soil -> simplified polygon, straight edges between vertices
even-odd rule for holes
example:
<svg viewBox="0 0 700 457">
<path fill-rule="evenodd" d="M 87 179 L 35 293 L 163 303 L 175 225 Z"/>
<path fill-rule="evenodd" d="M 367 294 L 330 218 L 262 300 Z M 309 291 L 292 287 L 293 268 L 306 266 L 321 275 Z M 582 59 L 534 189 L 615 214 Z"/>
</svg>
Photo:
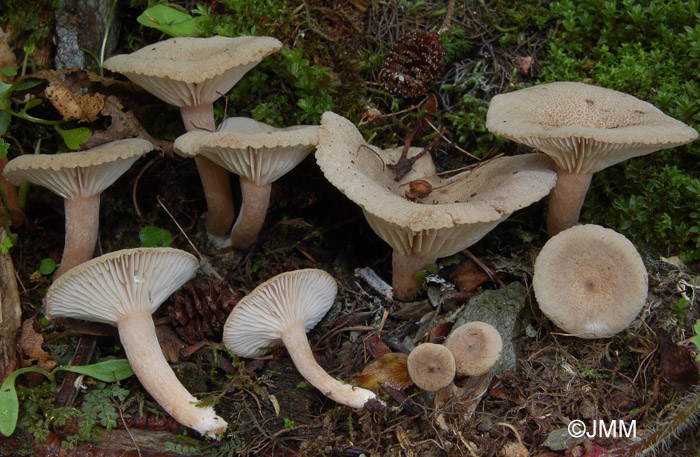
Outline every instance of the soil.
<svg viewBox="0 0 700 457">
<path fill-rule="evenodd" d="M 387 281 L 391 276 L 391 249 L 370 230 L 361 211 L 326 180 L 311 156 L 274 185 L 268 216 L 257 243 L 247 251 L 214 250 L 204 236 L 203 219 L 206 206 L 193 162 L 165 151 L 140 160 L 102 196 L 100 243 L 95 255 L 140 245 L 139 230 L 153 224 L 172 234 L 172 246 L 192 252 L 208 263 L 188 286 L 166 301 L 155 316 L 163 348 L 180 380 L 194 394 L 216 400 L 216 411 L 231 425 L 222 442 L 207 441 L 156 413 L 158 408 L 133 377 L 120 383 L 131 393 L 120 405 L 120 425 L 69 451 L 60 443 L 80 426 L 74 422 L 52 428 L 45 443 L 37 443 L 25 424 L 12 437 L 0 439 L 0 455 L 176 455 L 173 450 L 185 455 L 346 456 L 597 456 L 615 448 L 620 456 L 635 443 L 634 439 L 599 437 L 570 441 L 557 438 L 572 420 L 635 423 L 638 438 L 665 424 L 683 402 L 692 402 L 698 390 L 692 327 L 697 319 L 698 265 L 680 266 L 651 247 L 639 247 L 649 271 L 649 296 L 645 308 L 629 329 L 609 339 L 584 340 L 566 335 L 541 314 L 531 289 L 532 265 L 545 240 L 544 201 L 516 213 L 468 251 L 485 267 L 478 267 L 465 252 L 442 266 L 412 302 L 390 301 L 355 273 L 358 268 L 369 267 Z M 302 380 L 283 348 L 256 360 L 238 359 L 222 347 L 219 328 L 201 323 L 230 308 L 257 285 L 279 273 L 302 268 L 320 268 L 334 275 L 340 288 L 333 310 L 308 334 L 315 357 L 329 373 L 349 382 L 382 353 L 407 351 L 420 342 L 442 342 L 456 320 L 480 295 L 520 283 L 524 294 L 511 339 L 518 361 L 504 371 L 477 379 L 457 379 L 464 394 L 435 409 L 433 394 L 412 386 L 397 388 L 384 385 L 380 392 L 387 406 L 358 411 L 336 405 Z M 305 4 L 317 28 L 309 40 L 334 40 L 347 51 L 324 63 L 340 74 L 358 50 L 393 45 L 405 33 L 438 27 L 445 16 L 430 19 L 402 16 L 395 2 L 318 2 Z M 41 299 L 51 280 L 37 272 L 42 258 L 60 259 L 63 242 L 62 199 L 33 186 L 26 205 L 26 223 L 16 230 L 19 243 L 11 251 L 19 283 L 24 320 L 41 317 Z M 90 362 L 122 354 L 114 329 L 77 322 L 41 324 L 45 350 L 62 364 L 68 363 L 84 332 L 94 333 L 97 345 Z M 515 56 L 497 47 L 495 31 L 485 29 L 480 17 L 489 10 L 479 7 L 469 12 L 458 8 L 453 19 L 471 35 L 484 35 L 479 52 L 490 56 L 493 64 L 486 73 L 493 94 L 507 86 Z M 663 442 L 659 455 L 693 456 L 700 447 L 700 435 L 690 419 Z M 451 144 L 442 141 L 432 153 L 440 168 L 453 168 L 472 163 Z M 160 124 L 162 132 L 177 131 L 178 114 L 150 100 Z M 470 55 L 445 69 L 442 83 L 452 84 L 473 66 Z M 35 143 L 34 125 L 12 130 L 26 154 Z M 378 378 L 388 383 L 401 377 L 401 370 L 380 364 Z M 453 111 L 458 103 L 449 93 L 437 92 L 440 110 Z M 542 37 L 534 33 L 527 47 L 535 63 L 541 55 Z M 135 112 L 138 119 L 151 132 L 148 108 Z M 191 305 L 188 317 L 175 317 L 176 303 Z M 389 118 L 384 121 L 401 138 L 406 132 Z M 536 80 L 537 63 L 521 78 Z M 482 278 L 455 286 L 467 273 Z M 25 376 L 17 383 L 31 387 L 39 381 Z M 25 352 L 17 335 L 17 358 L 21 361 Z M 70 404 L 80 407 L 84 395 L 79 393 Z"/>
</svg>

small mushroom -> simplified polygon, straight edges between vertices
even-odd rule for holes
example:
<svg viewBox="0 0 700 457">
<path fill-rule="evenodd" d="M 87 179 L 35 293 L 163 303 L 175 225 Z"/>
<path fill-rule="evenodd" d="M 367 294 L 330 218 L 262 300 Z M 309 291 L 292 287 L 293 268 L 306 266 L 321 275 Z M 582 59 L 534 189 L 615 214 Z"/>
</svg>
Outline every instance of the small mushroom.
<svg viewBox="0 0 700 457">
<path fill-rule="evenodd" d="M 493 133 L 523 144 L 548 154 L 555 162 L 559 180 L 549 196 L 548 230 L 551 236 L 578 223 L 579 216 L 593 173 L 630 158 L 691 142 L 699 136 L 696 130 L 668 116 L 652 105 L 633 96 L 609 89 L 577 82 L 554 82 L 495 96 L 491 101 L 487 115 L 486 127 Z"/>
<path fill-rule="evenodd" d="M 502 339 L 497 329 L 485 322 L 473 321 L 462 325 L 452 331 L 444 343 L 454 356 L 456 364 L 456 368 L 458 376 L 478 376 L 488 373 L 500 358 L 503 347 Z"/>
<path fill-rule="evenodd" d="M 239 175 L 242 194 L 242 202 L 239 214 L 230 234 L 230 244 L 236 248 L 243 249 L 250 247 L 256 239 L 264 222 L 269 203 L 271 184 L 296 166 L 314 149 L 317 142 L 318 126 L 296 126 L 285 128 L 276 128 L 249 118 L 237 117 L 225 119 L 217 132 L 190 132 L 181 136 L 175 141 L 174 148 L 177 153 L 187 156 L 203 156 L 227 170 Z"/>
<path fill-rule="evenodd" d="M 456 366 L 455 359 L 451 351 L 443 345 L 431 343 L 424 343 L 415 347 L 408 355 L 407 364 L 409 375 L 414 384 L 420 388 L 427 391 L 438 391 L 449 386 L 453 383 L 456 373 Z"/>
<path fill-rule="evenodd" d="M 294 364 L 304 378 L 326 396 L 336 402 L 355 408 L 363 408 L 371 401 L 376 400 L 376 395 L 368 390 L 343 383 L 332 377 L 316 362 L 305 333 L 320 321 L 333 303 L 337 292 L 337 285 L 332 276 L 322 270 L 314 269 L 304 269 L 280 274 L 261 284 L 245 297 L 238 302 L 225 323 L 223 341 L 226 347 L 241 357 L 257 357 L 268 353 L 270 348 L 284 344 Z"/>
<path fill-rule="evenodd" d="M 569 333 L 582 338 L 599 338 L 611 336 L 627 328 L 646 303 L 648 288 L 648 275 L 642 259 L 632 243 L 622 235 L 610 229 L 590 224 L 575 226 L 561 232 L 548 240 L 537 257 L 534 268 L 533 285 L 536 298 L 543 313 L 559 327 Z"/>
<path fill-rule="evenodd" d="M 72 269 L 53 282 L 46 295 L 47 314 L 49 318 L 66 317 L 104 323 L 117 326 L 122 344 L 132 368 L 142 385 L 167 413 L 180 423 L 210 437 L 216 437 L 226 430 L 227 423 L 216 415 L 212 407 L 198 405 L 198 400 L 189 393 L 179 381 L 169 366 L 159 345 L 151 315 L 172 293 L 193 276 L 199 265 L 197 259 L 189 253 L 171 248 L 137 248 L 113 252 L 88 261 Z"/>
<path fill-rule="evenodd" d="M 215 36 L 206 38 L 194 37 L 180 37 L 168 39 L 145 47 L 128 55 L 120 55 L 109 58 L 103 63 L 106 69 L 123 74 L 133 82 L 167 103 L 179 107 L 187 131 L 201 130 L 215 131 L 213 103 L 235 85 L 241 77 L 266 57 L 282 47 L 282 43 L 275 38 L 250 36 L 232 37 Z M 196 156 L 195 161 L 200 175 L 208 209 L 206 227 L 211 239 L 216 243 L 224 242 L 235 216 L 228 171 L 203 156 Z"/>
<path fill-rule="evenodd" d="M 371 229 L 393 248 L 392 264 L 393 274 L 392 284 L 397 298 L 406 299 L 415 294 L 419 285 L 414 278 L 416 272 L 438 258 L 452 255 L 474 244 L 512 213 L 533 203 L 547 195 L 555 183 L 556 177 L 551 161 L 543 154 L 532 154 L 494 159 L 472 171 L 465 172 L 448 179 L 442 179 L 436 176 L 430 157 L 426 155 L 417 160 L 412 171 L 396 183 L 393 172 L 385 164 L 396 163 L 403 149 L 380 150 L 367 144 L 360 133 L 350 121 L 328 111 L 322 116 L 316 160 L 327 179 L 349 198 L 361 207 Z M 418 179 L 425 181 L 433 190 L 423 199 L 406 199 L 407 183 Z"/>
<path fill-rule="evenodd" d="M 84 151 L 59 154 L 43 154 L 19 156 L 7 163 L 3 175 L 16 186 L 28 181 L 47 188 L 64 199 L 65 213 L 65 243 L 62 261 L 55 275 L 58 277 L 74 266 L 92 258 L 98 236 L 100 196 L 102 192 L 121 176 L 138 158 L 153 149 L 153 144 L 142 139 L 125 139 L 112 142 Z"/>
</svg>

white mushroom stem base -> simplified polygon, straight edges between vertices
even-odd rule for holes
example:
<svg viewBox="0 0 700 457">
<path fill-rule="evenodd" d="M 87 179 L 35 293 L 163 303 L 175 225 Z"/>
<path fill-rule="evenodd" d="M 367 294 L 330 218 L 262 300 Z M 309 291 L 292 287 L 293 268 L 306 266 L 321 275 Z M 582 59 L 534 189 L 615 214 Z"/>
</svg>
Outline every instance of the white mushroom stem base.
<svg viewBox="0 0 700 457">
<path fill-rule="evenodd" d="M 197 407 L 198 400 L 187 391 L 177 378 L 164 357 L 156 336 L 154 325 L 149 308 L 135 311 L 120 319 L 117 325 L 121 341 L 131 366 L 142 385 L 164 410 L 180 423 L 202 434 L 215 438 L 226 430 L 227 424 L 224 420 L 216 415 L 212 407 Z"/>
<path fill-rule="evenodd" d="M 394 289 L 394 297 L 403 300 L 410 298 L 415 295 L 421 283 L 415 280 L 415 273 L 422 269 L 427 265 L 435 262 L 437 258 L 428 258 L 411 255 L 404 255 L 394 250 L 392 256 L 392 286 Z"/>
<path fill-rule="evenodd" d="M 203 156 L 197 155 L 195 160 L 205 196 L 208 211 L 205 225 L 208 233 L 215 238 L 222 238 L 228 236 L 229 230 L 235 218 L 235 213 L 230 183 L 230 176 L 227 170 Z M 215 124 L 212 104 L 205 104 L 192 107 L 181 107 L 181 115 L 187 131 L 201 130 L 215 132 Z"/>
<path fill-rule="evenodd" d="M 251 246 L 255 241 L 264 223 L 269 203 L 271 188 L 271 184 L 258 185 L 244 177 L 240 177 L 240 182 L 242 197 L 242 201 L 238 217 L 231 231 L 231 245 L 236 248 L 241 249 L 245 249 Z"/>
<path fill-rule="evenodd" d="M 89 197 L 79 197 L 72 199 L 64 198 L 65 224 L 65 239 L 64 250 L 60 266 L 55 274 L 56 279 L 71 268 L 91 259 L 96 245 L 99 228 L 99 218 L 100 194 Z"/>
<path fill-rule="evenodd" d="M 366 389 L 345 384 L 330 376 L 315 360 L 307 338 L 303 321 L 296 321 L 289 324 L 281 333 L 282 340 L 290 355 L 297 369 L 303 377 L 323 394 L 338 403 L 354 408 L 363 408 L 369 400 L 376 399 L 376 394 Z"/>
<path fill-rule="evenodd" d="M 577 224 L 587 191 L 590 185 L 592 173 L 575 173 L 564 170 L 557 167 L 556 169 L 558 176 L 556 185 L 551 191 L 549 197 L 549 206 L 547 222 L 547 226 L 549 235 L 553 236 L 560 232 Z"/>
</svg>

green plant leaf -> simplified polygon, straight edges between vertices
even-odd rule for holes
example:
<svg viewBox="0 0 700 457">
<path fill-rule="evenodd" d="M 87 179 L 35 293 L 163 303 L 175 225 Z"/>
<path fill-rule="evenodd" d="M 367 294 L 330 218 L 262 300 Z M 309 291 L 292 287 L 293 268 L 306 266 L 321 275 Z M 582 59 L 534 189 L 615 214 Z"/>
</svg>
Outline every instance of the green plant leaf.
<svg viewBox="0 0 700 457">
<path fill-rule="evenodd" d="M 74 150 L 78 150 L 81 144 L 88 140 L 91 137 L 92 133 L 90 129 L 86 127 L 80 127 L 72 129 L 64 130 L 56 125 L 54 127 L 58 133 L 62 136 L 65 142 L 69 149 Z"/>
<path fill-rule="evenodd" d="M 56 267 L 56 261 L 51 258 L 43 258 L 40 263 L 39 270 L 41 274 L 46 276 L 51 274 L 55 271 Z"/>
<path fill-rule="evenodd" d="M 0 158 L 2 158 L 6 156 L 9 149 L 9 144 L 6 142 L 4 140 L 1 136 L 1 130 L 2 132 L 1 125 L 0 126 Z M 0 124 L 2 120 L 3 119 L 0 119 Z M 0 118 L 2 117 L 0 114 Z"/>
<path fill-rule="evenodd" d="M 19 402 L 15 387 L 15 381 L 18 376 L 24 373 L 29 372 L 41 373 L 50 378 L 51 378 L 50 372 L 37 368 L 30 367 L 19 369 L 10 374 L 5 380 L 0 388 L 0 433 L 6 436 L 11 436 L 16 427 L 19 411 Z"/>
<path fill-rule="evenodd" d="M 2 67 L 4 68 L 0 68 L 0 73 L 7 76 L 13 77 L 17 75 L 17 69 L 13 67 Z"/>
<path fill-rule="evenodd" d="M 137 19 L 140 24 L 149 27 L 154 28 L 174 37 L 183 36 L 199 36 L 202 32 L 200 24 L 201 19 L 192 17 L 188 14 L 181 11 L 165 5 L 160 4 L 145 10 Z"/>
<path fill-rule="evenodd" d="M 172 236 L 167 230 L 154 226 L 149 225 L 142 228 L 139 232 L 139 237 L 143 247 L 165 247 L 170 245 L 172 241 Z"/>
<path fill-rule="evenodd" d="M 695 334 L 694 336 L 690 338 L 690 340 L 700 351 L 700 318 L 699 321 L 698 319 L 693 327 L 693 329 Z M 696 361 L 700 361 L 700 355 L 699 353 L 696 357 Z"/>
<path fill-rule="evenodd" d="M 68 371 L 90 376 L 102 381 L 109 382 L 116 382 L 128 378 L 134 374 L 127 359 L 114 359 L 90 365 L 80 366 L 64 366 L 56 368 L 53 372 L 62 371 Z"/>
</svg>

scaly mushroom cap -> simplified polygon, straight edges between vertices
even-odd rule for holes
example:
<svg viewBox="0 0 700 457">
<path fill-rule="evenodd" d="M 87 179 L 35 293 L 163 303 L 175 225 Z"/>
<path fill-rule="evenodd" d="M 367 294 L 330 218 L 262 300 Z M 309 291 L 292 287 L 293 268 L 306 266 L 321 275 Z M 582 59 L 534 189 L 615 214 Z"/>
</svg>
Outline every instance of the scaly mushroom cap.
<svg viewBox="0 0 700 457">
<path fill-rule="evenodd" d="M 215 36 L 206 38 L 194 37 L 180 37 L 168 39 L 145 47 L 128 55 L 120 55 L 109 58 L 103 63 L 106 69 L 123 74 L 133 82 L 167 103 L 180 107 L 201 105 L 211 103 L 230 90 L 244 74 L 256 65 L 264 58 L 282 47 L 282 43 L 275 38 L 250 36 L 234 37 Z"/>
<path fill-rule="evenodd" d="M 550 155 L 560 169 L 577 173 L 594 173 L 624 160 L 690 142 L 698 137 L 698 131 L 668 116 L 652 105 L 622 92 L 578 82 L 554 82 L 495 96 L 492 100 L 488 109 L 486 127 L 493 133 L 526 145 Z"/>
<path fill-rule="evenodd" d="M 174 144 L 174 150 L 179 154 L 185 156 L 194 156 L 201 154 L 231 172 L 244 177 L 258 185 L 264 185 L 275 181 L 295 167 L 314 149 L 318 140 L 318 126 L 296 126 L 284 128 L 276 128 L 249 118 L 236 117 L 226 119 L 217 132 L 192 131 L 177 138 Z"/>
<path fill-rule="evenodd" d="M 45 187 L 66 199 L 98 195 L 115 181 L 140 157 L 153 149 L 152 143 L 142 139 L 133 138 L 114 141 L 85 151 L 56 154 L 23 155 L 12 160 L 7 164 L 3 173 L 6 178 L 15 185 L 20 185 L 26 181 Z"/>
<path fill-rule="evenodd" d="M 451 351 L 455 358 L 457 374 L 464 376 L 478 376 L 488 373 L 501 356 L 503 346 L 502 339 L 498 331 L 494 327 L 487 323 L 479 321 L 473 321 L 460 326 L 452 331 L 445 342 L 445 346 Z"/>
<path fill-rule="evenodd" d="M 53 282 L 46 295 L 47 313 L 50 318 L 67 317 L 115 325 L 119 320 L 133 311 L 147 309 L 151 313 L 178 288 L 194 275 L 199 265 L 196 257 L 184 251 L 171 248 L 137 248 L 116 251 L 85 262 L 69 270 Z"/>
<path fill-rule="evenodd" d="M 534 269 L 533 285 L 536 298 L 543 313 L 558 326 L 571 334 L 584 338 L 609 337 L 627 328 L 645 305 L 648 289 L 647 271 L 639 254 L 632 243 L 622 235 L 610 229 L 591 224 L 575 226 L 561 232 L 547 241 L 537 258 Z"/>
<path fill-rule="evenodd" d="M 381 150 L 367 144 L 351 121 L 328 111 L 322 117 L 316 160 L 328 180 L 349 198 L 361 207 L 370 225 L 376 233 L 402 255 L 415 255 L 428 258 L 442 257 L 454 254 L 476 242 L 513 212 L 533 203 L 547 195 L 557 181 L 552 162 L 543 154 L 530 154 L 493 160 L 474 170 L 446 179 L 428 175 L 404 177 L 399 183 L 394 180 L 395 174 L 385 165 L 397 162 L 402 148 Z M 419 203 L 405 199 L 408 181 L 419 178 L 431 183 L 433 191 Z"/>
<path fill-rule="evenodd" d="M 266 354 L 273 348 L 281 344 L 281 333 L 291 322 L 302 321 L 306 332 L 310 330 L 321 320 L 333 303 L 337 292 L 337 286 L 333 277 L 324 271 L 315 269 L 303 269 L 284 273 L 274 277 L 258 286 L 238 303 L 229 316 L 224 327 L 223 342 L 231 351 L 242 357 L 256 357 Z"/>
<path fill-rule="evenodd" d="M 410 378 L 419 388 L 428 391 L 436 391 L 448 386 L 453 382 L 456 372 L 455 358 L 448 348 L 442 345 L 430 343 L 424 343 L 415 347 L 410 353 L 407 359 L 407 366 Z"/>
</svg>

